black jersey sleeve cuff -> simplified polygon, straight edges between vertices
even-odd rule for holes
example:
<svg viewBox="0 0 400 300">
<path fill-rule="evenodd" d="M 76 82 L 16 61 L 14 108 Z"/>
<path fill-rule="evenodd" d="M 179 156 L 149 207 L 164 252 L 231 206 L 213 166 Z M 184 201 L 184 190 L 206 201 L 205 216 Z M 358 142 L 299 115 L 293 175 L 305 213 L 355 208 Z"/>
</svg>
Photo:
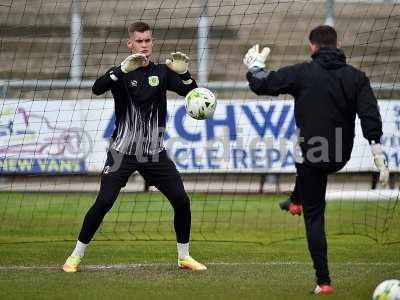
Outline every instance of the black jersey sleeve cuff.
<svg viewBox="0 0 400 300">
<path fill-rule="evenodd" d="M 189 71 L 185 72 L 187 73 L 179 74 L 179 77 L 182 79 L 180 80 L 186 81 L 191 79 L 191 73 L 190 75 Z"/>
<path fill-rule="evenodd" d="M 379 144 L 381 143 L 380 138 L 381 137 L 377 137 L 377 138 L 368 139 L 369 144 Z"/>
<path fill-rule="evenodd" d="M 270 73 L 271 72 L 262 68 L 254 67 L 252 68 L 250 68 L 247 74 L 247 77 L 252 76 L 257 78 L 258 79 L 264 79 L 268 77 Z"/>
<path fill-rule="evenodd" d="M 116 67 L 115 67 L 109 71 L 109 75 L 113 81 L 116 81 L 123 76 L 123 73 L 120 66 Z"/>
</svg>

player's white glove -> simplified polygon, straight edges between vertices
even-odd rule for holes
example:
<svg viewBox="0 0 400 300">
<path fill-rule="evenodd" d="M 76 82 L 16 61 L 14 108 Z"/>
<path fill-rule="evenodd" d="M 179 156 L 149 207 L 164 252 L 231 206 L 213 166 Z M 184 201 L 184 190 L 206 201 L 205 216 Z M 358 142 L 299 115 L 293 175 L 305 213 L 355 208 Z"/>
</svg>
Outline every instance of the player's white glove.
<svg viewBox="0 0 400 300">
<path fill-rule="evenodd" d="M 248 69 L 255 68 L 265 68 L 265 62 L 270 52 L 270 48 L 268 47 L 264 47 L 260 53 L 259 49 L 259 45 L 257 44 L 250 48 L 244 57 L 243 61 L 244 63 L 248 68 Z"/>
<path fill-rule="evenodd" d="M 376 166 L 380 174 L 379 179 L 380 185 L 384 186 L 388 183 L 389 177 L 389 170 L 386 158 L 382 150 L 381 144 L 372 142 L 371 145 L 371 151 L 373 155 L 374 159 L 375 166 Z"/>
<path fill-rule="evenodd" d="M 171 58 L 168 59 L 167 58 L 165 62 L 168 67 L 173 71 L 179 74 L 183 74 L 187 72 L 188 71 L 189 57 L 185 54 L 181 52 L 174 52 L 172 53 L 171 54 Z"/>
<path fill-rule="evenodd" d="M 136 53 L 138 54 L 133 54 L 127 57 L 121 64 L 121 69 L 123 73 L 127 73 L 136 69 L 140 67 L 142 67 L 146 65 L 147 59 L 145 55 L 144 54 Z"/>
</svg>

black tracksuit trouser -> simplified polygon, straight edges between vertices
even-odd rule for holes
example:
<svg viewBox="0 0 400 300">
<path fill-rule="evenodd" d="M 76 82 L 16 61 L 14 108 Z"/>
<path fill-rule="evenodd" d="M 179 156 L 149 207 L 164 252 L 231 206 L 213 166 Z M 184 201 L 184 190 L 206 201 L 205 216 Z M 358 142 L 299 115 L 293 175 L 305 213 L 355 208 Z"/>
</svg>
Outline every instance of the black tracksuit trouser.
<svg viewBox="0 0 400 300">
<path fill-rule="evenodd" d="M 331 280 L 329 274 L 327 254 L 327 243 L 325 229 L 325 216 L 326 198 L 325 200 L 328 174 L 336 172 L 343 168 L 346 163 L 337 163 L 329 164 L 319 167 L 303 164 L 296 164 L 297 172 L 295 190 L 293 195 L 303 207 L 303 212 L 306 230 L 306 234 L 308 246 L 316 273 L 317 284 L 330 284 Z"/>
</svg>

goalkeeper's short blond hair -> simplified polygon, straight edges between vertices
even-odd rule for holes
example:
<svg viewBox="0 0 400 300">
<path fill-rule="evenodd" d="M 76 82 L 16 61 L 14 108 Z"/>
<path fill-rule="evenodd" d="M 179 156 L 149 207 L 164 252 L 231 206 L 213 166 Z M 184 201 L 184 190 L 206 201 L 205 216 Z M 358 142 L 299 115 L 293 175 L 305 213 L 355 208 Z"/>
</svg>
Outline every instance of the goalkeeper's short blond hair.
<svg viewBox="0 0 400 300">
<path fill-rule="evenodd" d="M 130 35 L 134 33 L 135 32 L 140 32 L 151 31 L 151 28 L 149 24 L 145 22 L 139 21 L 132 23 L 128 26 L 128 34 Z"/>
</svg>

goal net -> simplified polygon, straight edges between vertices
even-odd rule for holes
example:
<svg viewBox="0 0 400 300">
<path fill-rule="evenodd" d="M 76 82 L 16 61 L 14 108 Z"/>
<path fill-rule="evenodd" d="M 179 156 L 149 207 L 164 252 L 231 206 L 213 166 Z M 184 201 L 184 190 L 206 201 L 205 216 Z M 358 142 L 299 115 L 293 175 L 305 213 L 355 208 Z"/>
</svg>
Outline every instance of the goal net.
<svg viewBox="0 0 400 300">
<path fill-rule="evenodd" d="M 210 89 L 217 95 L 218 105 L 213 118 L 205 121 L 196 121 L 185 114 L 183 98 L 168 92 L 168 122 L 165 142 L 168 152 L 180 171 L 192 202 L 192 240 L 273 242 L 305 236 L 302 218 L 290 216 L 279 209 L 278 203 L 286 198 L 293 187 L 295 171 L 292 145 L 295 137 L 294 105 L 291 96 L 260 97 L 250 92 L 245 80 L 246 68 L 241 61 L 248 48 L 257 43 L 272 48 L 266 67 L 272 69 L 309 60 L 308 33 L 315 26 L 334 21 L 342 47 L 350 63 L 367 73 L 378 99 L 383 121 L 384 134 L 382 144 L 392 172 L 389 187 L 382 189 L 377 184 L 377 176 L 370 151 L 358 125 L 352 159 L 343 171 L 330 177 L 327 195 L 327 234 L 354 234 L 366 236 L 383 243 L 400 243 L 400 218 L 398 173 L 400 169 L 400 3 L 393 1 L 291 1 L 270 0 L 186 1 L 173 0 L 153 1 L 59 0 L 53 1 L 31 0 L 6 0 L 1 3 L 0 75 L 0 243 L 24 241 L 76 240 L 85 214 L 95 199 L 115 120 L 113 99 L 110 92 L 99 97 L 91 93 L 93 81 L 130 54 L 127 47 L 127 25 L 138 20 L 148 22 L 153 29 L 154 45 L 152 61 L 162 64 L 172 51 L 181 51 L 191 57 L 190 70 L 200 85 Z M 95 236 L 96 240 L 174 240 L 173 211 L 167 200 L 137 174 L 133 174 Z"/>
</svg>

